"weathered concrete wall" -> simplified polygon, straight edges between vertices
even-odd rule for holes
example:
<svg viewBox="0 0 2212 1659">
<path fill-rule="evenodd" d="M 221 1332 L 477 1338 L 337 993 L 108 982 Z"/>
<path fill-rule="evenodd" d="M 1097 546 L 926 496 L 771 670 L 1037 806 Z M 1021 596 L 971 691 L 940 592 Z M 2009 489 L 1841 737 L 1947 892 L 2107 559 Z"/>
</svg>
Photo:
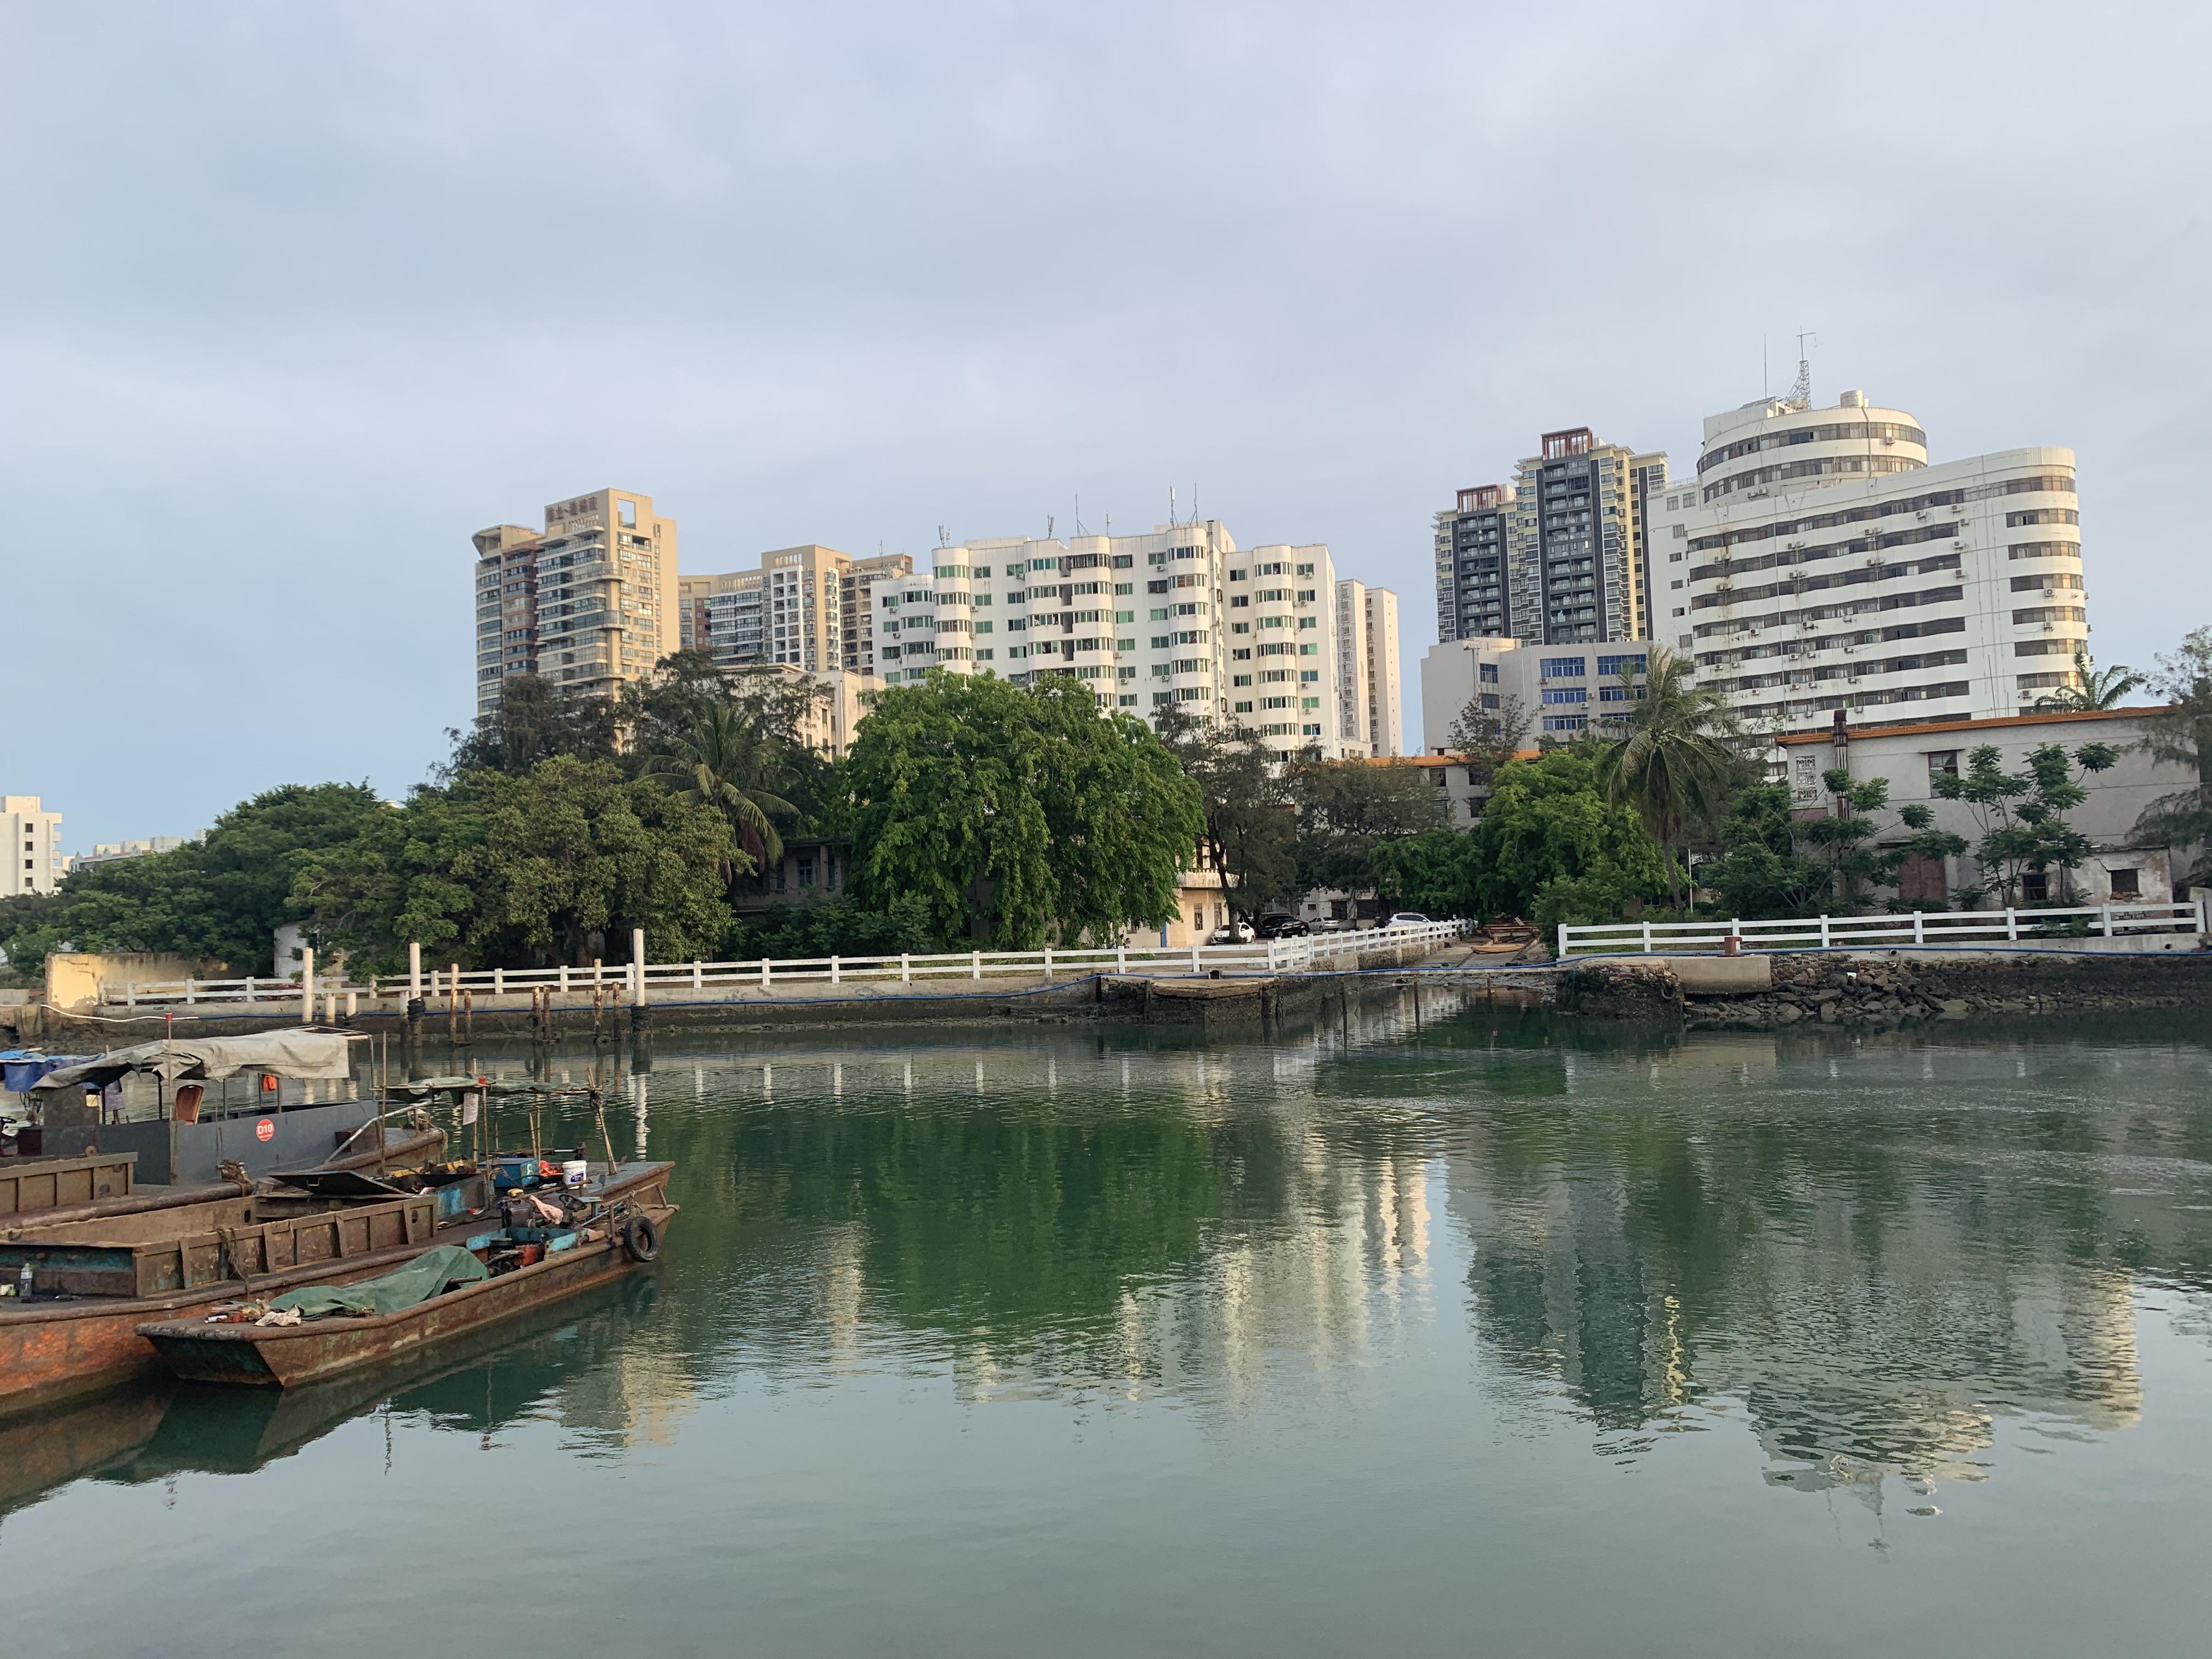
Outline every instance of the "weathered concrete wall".
<svg viewBox="0 0 2212 1659">
<path fill-rule="evenodd" d="M 46 1002 L 53 1008 L 72 1010 L 97 1007 L 101 984 L 174 982 L 203 975 L 207 966 L 198 960 L 166 953 L 98 954 L 87 952 L 53 952 L 46 960 Z"/>
<path fill-rule="evenodd" d="M 1864 953 L 1804 952 L 1736 959 L 1766 963 L 1769 985 L 1753 989 L 1699 983 L 1698 971 L 1682 958 L 1616 958 L 1580 963 L 1561 976 L 1559 1006 L 1567 1012 L 1601 1018 L 1676 1020 L 1695 1026 L 1777 1028 L 1805 1021 L 1856 1025 L 1893 1025 L 1917 1020 L 1961 1019 L 1978 1015 L 2212 1007 L 2212 953 L 2175 955 L 1902 951 Z"/>
</svg>

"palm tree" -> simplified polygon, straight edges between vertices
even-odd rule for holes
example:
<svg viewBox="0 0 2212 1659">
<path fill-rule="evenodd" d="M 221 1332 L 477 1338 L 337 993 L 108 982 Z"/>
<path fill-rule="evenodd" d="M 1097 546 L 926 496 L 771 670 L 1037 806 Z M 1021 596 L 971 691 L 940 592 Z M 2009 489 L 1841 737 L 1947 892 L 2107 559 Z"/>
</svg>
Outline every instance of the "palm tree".
<svg viewBox="0 0 2212 1659">
<path fill-rule="evenodd" d="M 2094 671 L 2085 650 L 2077 649 L 2073 657 L 2078 683 L 2039 698 L 2033 706 L 2038 709 L 2079 712 L 2107 710 L 2120 706 L 2122 700 L 2146 684 L 2145 677 L 2121 665 L 2105 671 Z"/>
<path fill-rule="evenodd" d="M 1709 816 L 1729 799 L 1740 770 L 1738 757 L 1728 740 L 1734 729 L 1733 715 L 1720 690 L 1693 684 L 1690 662 L 1660 647 L 1650 647 L 1639 702 L 1632 671 L 1623 671 L 1623 685 L 1631 694 L 1632 710 L 1621 723 L 1626 729 L 1600 757 L 1599 774 L 1611 801 L 1632 805 L 1648 833 L 1667 853 L 1670 904 L 1676 908 L 1674 854 L 1686 823 L 1694 817 Z"/>
<path fill-rule="evenodd" d="M 666 778 L 678 796 L 720 810 L 729 821 L 735 839 L 758 866 L 781 862 L 784 848 L 773 817 L 797 817 L 799 810 L 777 791 L 787 787 L 791 773 L 778 738 L 759 721 L 724 703 L 704 710 L 689 733 L 679 737 L 648 763 L 644 775 Z"/>
</svg>

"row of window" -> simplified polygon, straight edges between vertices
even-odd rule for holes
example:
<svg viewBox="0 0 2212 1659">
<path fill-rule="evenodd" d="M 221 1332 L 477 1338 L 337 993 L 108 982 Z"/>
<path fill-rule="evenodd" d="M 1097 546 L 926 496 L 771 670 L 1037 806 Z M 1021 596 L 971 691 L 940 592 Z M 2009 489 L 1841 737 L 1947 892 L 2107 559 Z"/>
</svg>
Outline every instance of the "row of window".
<svg viewBox="0 0 2212 1659">
<path fill-rule="evenodd" d="M 2080 543 L 2072 541 L 2048 541 L 2033 543 L 2009 544 L 2008 551 L 2009 560 L 2038 559 L 2054 557 L 2079 557 L 2081 554 Z M 2037 578 L 2024 579 L 2032 584 Z"/>
<path fill-rule="evenodd" d="M 1701 638 L 1796 625 L 1799 623 L 1935 604 L 1958 602 L 1962 591 L 1954 586 L 1860 599 L 1842 606 L 1813 607 L 1799 611 L 1775 612 L 1763 617 L 1699 623 L 1693 629 L 1693 637 Z"/>
<path fill-rule="evenodd" d="M 2054 571 L 2011 578 L 2009 590 L 2015 592 L 2030 591 L 2061 589 L 2075 592 L 2083 591 L 2083 579 L 2080 572 Z"/>
<path fill-rule="evenodd" d="M 1711 466 L 1756 453 L 1809 443 L 1867 440 L 1907 442 L 1925 449 L 1927 445 L 1925 431 L 1901 422 L 1852 422 L 1826 423 L 1744 440 L 1700 457 L 1696 466 L 1700 476 Z"/>
<path fill-rule="evenodd" d="M 1693 597 L 1690 608 L 1695 610 L 1751 603 L 1787 594 L 1796 594 L 1859 586 L 1912 575 L 1926 575 L 1961 568 L 1961 555 L 1955 552 L 1926 558 L 1918 562 L 1864 566 L 1851 569 L 1809 576 L 1799 574 L 1790 579 L 1741 589 L 1727 582 L 1717 592 Z"/>
<path fill-rule="evenodd" d="M 1709 502 L 1739 490 L 1801 478 L 1832 476 L 1886 476 L 1918 468 L 1923 463 L 1910 458 L 1885 456 L 1841 456 L 1818 458 L 1748 470 L 1704 486 L 1704 500 Z"/>
<path fill-rule="evenodd" d="M 1693 566 L 1687 575 L 1691 580 L 1717 580 L 1774 568 L 1822 562 L 1829 559 L 1864 556 L 1898 547 L 1957 538 L 1960 528 L 1956 523 L 1946 522 L 1881 534 L 1868 534 L 1813 548 L 1790 550 L 1741 560 L 1732 559 L 1724 550 L 1712 563 Z"/>
</svg>

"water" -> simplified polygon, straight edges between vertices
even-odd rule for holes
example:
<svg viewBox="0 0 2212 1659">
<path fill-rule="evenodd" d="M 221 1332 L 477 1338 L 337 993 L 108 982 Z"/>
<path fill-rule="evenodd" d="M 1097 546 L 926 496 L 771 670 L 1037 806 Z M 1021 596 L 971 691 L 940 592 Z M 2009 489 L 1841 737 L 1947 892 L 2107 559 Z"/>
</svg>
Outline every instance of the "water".
<svg viewBox="0 0 2212 1659">
<path fill-rule="evenodd" d="M 659 1042 L 623 1060 L 615 1137 L 680 1160 L 669 1251 L 652 1274 L 422 1370 L 316 1395 L 137 1392 L 0 1433 L 0 1650 L 21 1656 L 492 1650 L 525 1654 L 1662 1653 L 2200 1653 L 2210 1642 L 2201 1541 L 2212 1518 L 2212 1056 L 2191 1018 L 1913 1035 L 1664 1037 L 1431 1004 L 1370 1010 L 1314 1030 L 1203 1039 L 1133 1030 Z"/>
</svg>

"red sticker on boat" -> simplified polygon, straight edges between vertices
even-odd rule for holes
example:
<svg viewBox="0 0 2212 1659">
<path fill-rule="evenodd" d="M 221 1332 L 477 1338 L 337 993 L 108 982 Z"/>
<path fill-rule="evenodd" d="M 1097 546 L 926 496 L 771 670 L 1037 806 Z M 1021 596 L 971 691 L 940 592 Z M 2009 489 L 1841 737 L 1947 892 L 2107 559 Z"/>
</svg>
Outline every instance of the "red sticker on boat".
<svg viewBox="0 0 2212 1659">
<path fill-rule="evenodd" d="M 275 1128 L 272 1120 L 262 1119 L 257 1122 L 255 1132 L 258 1139 L 263 1142 L 267 1142 L 272 1139 L 275 1133 Z"/>
</svg>

